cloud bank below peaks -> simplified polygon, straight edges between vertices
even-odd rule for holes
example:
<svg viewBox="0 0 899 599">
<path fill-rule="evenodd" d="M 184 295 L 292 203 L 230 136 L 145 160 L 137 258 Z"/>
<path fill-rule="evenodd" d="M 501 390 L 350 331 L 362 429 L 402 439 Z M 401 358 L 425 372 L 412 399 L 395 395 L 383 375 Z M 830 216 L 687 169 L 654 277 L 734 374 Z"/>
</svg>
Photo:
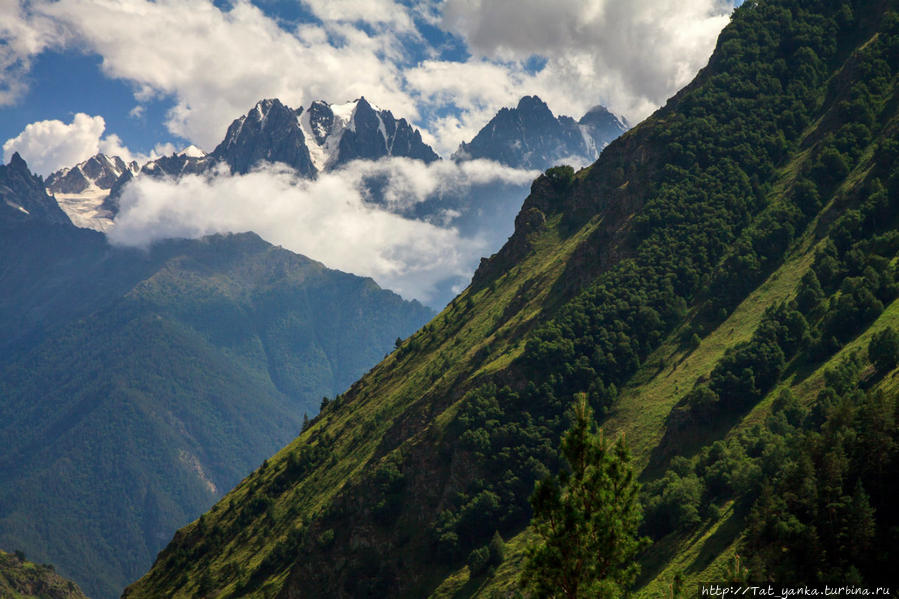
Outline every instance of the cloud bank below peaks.
<svg viewBox="0 0 899 599">
<path fill-rule="evenodd" d="M 465 193 L 467 188 L 496 182 L 526 185 L 534 177 L 534 172 L 511 169 L 484 161 L 457 164 L 441 161 L 428 165 L 413 160 L 397 158 L 375 162 L 357 161 L 337 171 L 321 174 L 315 181 L 298 178 L 292 170 L 269 164 L 245 175 L 231 175 L 222 170 L 209 177 L 190 174 L 175 181 L 141 176 L 126 187 L 113 228 L 107 234 L 112 244 L 143 247 L 166 238 L 198 238 L 208 234 L 253 231 L 268 241 L 324 263 L 328 267 L 373 278 L 382 286 L 433 305 L 449 282 L 466 284 L 480 257 L 492 251 L 484 237 L 478 234 L 463 237 L 457 229 L 397 214 L 442 192 Z M 365 181 L 377 176 L 385 183 L 382 205 L 366 201 Z"/>
</svg>

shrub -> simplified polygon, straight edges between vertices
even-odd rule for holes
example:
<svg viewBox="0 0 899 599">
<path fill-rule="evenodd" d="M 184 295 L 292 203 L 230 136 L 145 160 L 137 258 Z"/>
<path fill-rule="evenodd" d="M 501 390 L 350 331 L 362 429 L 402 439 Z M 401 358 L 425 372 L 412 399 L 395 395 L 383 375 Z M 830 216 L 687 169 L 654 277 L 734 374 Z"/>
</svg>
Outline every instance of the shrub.
<svg viewBox="0 0 899 599">
<path fill-rule="evenodd" d="M 899 362 L 899 335 L 892 327 L 888 327 L 873 335 L 868 346 L 868 355 L 878 374 L 883 374 L 893 369 Z"/>
<path fill-rule="evenodd" d="M 469 555 L 467 562 L 471 577 L 475 577 L 480 575 L 486 571 L 489 565 L 490 557 L 490 553 L 487 546 L 482 546 L 472 551 Z"/>
</svg>

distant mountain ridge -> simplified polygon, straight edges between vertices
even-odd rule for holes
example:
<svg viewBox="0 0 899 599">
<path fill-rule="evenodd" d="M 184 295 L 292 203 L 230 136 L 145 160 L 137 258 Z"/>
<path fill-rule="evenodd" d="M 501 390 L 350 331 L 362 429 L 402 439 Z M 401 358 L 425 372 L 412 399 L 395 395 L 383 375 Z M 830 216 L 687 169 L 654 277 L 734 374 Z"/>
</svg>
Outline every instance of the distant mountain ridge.
<svg viewBox="0 0 899 599">
<path fill-rule="evenodd" d="M 468 143 L 462 143 L 453 157 L 458 160 L 483 158 L 494 160 L 508 166 L 543 170 L 558 163 L 574 160 L 584 164 L 593 162 L 605 146 L 628 129 L 627 123 L 601 106 L 595 106 L 578 121 L 566 116 L 555 117 L 545 102 L 536 96 L 524 96 L 515 108 L 504 108 Z"/>
<path fill-rule="evenodd" d="M 104 153 L 100 153 L 72 167 L 60 169 L 49 176 L 46 181 L 46 186 L 48 191 L 55 194 L 75 194 L 82 193 L 92 187 L 107 190 L 127 171 L 136 172 L 139 168 L 137 162 L 133 161 L 127 164 L 118 156 L 107 157 Z"/>
<path fill-rule="evenodd" d="M 375 160 L 391 156 L 414 158 L 429 163 L 440 158 L 422 139 L 421 134 L 403 118 L 396 119 L 391 112 L 374 107 L 363 97 L 341 105 L 332 105 L 320 100 L 313 102 L 308 109 L 289 107 L 277 99 L 261 99 L 248 113 L 237 118 L 230 124 L 222 141 L 209 155 L 193 145 L 172 155 L 151 160 L 138 169 L 125 172 L 111 185 L 110 192 L 104 199 L 101 209 L 113 217 L 118 211 L 118 202 L 124 187 L 138 175 L 177 178 L 184 175 L 210 173 L 220 165 L 226 165 L 232 174 L 245 174 L 261 164 L 282 164 L 292 168 L 302 178 L 314 178 L 320 173 L 335 169 L 355 159 Z"/>
<path fill-rule="evenodd" d="M 20 548 L 40 561 L 51 561 L 96 599 L 113 599 L 125 584 L 143 573 L 175 529 L 198 515 L 267 456 L 301 431 L 304 413 L 315 415 L 324 396 L 335 396 L 392 348 L 396 338 L 408 336 L 431 317 L 433 311 L 379 287 L 373 280 L 325 268 L 321 263 L 272 245 L 251 233 L 159 242 L 147 251 L 112 247 L 99 232 L 74 227 L 20 157 L 0 170 L 0 413 L 0 547 Z"/>
<path fill-rule="evenodd" d="M 229 172 L 238 176 L 266 164 L 293 171 L 300 178 L 312 180 L 324 173 L 336 173 L 355 160 L 374 161 L 397 156 L 427 165 L 441 159 L 406 120 L 376 106 L 363 97 L 340 105 L 315 100 L 306 108 L 293 108 L 275 98 L 260 100 L 249 111 L 232 122 L 221 142 L 208 154 L 192 145 L 174 154 L 149 161 L 140 168 L 127 168 L 105 193 L 94 185 L 80 196 L 67 196 L 57 191 L 57 198 L 76 225 L 106 232 L 113 226 L 123 192 L 136 177 L 175 181 L 187 175 L 213 178 Z M 460 237 L 476 241 L 486 255 L 498 249 L 512 231 L 512 224 L 531 183 L 529 173 L 505 174 L 489 180 L 473 180 L 463 173 L 468 168 L 461 165 L 455 170 L 451 168 L 427 175 L 443 178 L 457 172 L 463 185 L 441 185 L 426 197 L 414 197 L 412 201 L 390 202 L 384 192 L 391 192 L 391 173 L 378 166 L 354 182 L 365 204 L 411 219 L 458 231 Z M 570 117 L 555 117 L 544 102 L 533 95 L 520 100 L 517 108 L 503 108 L 472 141 L 453 156 L 457 162 L 475 158 L 495 161 L 520 170 L 542 170 L 561 162 L 577 164 L 591 160 L 609 140 L 626 128 L 623 122 L 600 106 L 593 109 L 576 124 Z M 453 290 L 465 285 L 480 256 L 466 256 L 464 267 L 438 283 L 431 299 L 433 307 L 443 306 L 453 295 Z M 85 168 L 63 170 L 51 177 L 54 183 L 78 174 Z M 415 185 L 399 193 L 415 195 Z M 99 155 L 89 162 L 110 161 Z M 469 173 L 481 171 L 481 166 L 473 165 Z"/>
<path fill-rule="evenodd" d="M 342 104 L 330 104 L 321 100 L 313 101 L 308 108 L 291 108 L 276 98 L 260 100 L 254 107 L 231 123 L 222 141 L 208 154 L 192 145 L 172 155 L 157 158 L 140 166 L 100 154 L 72 168 L 61 169 L 48 178 L 48 187 L 77 225 L 100 230 L 108 229 L 118 209 L 118 201 L 125 186 L 137 176 L 178 178 L 185 175 L 210 173 L 222 163 L 234 174 L 244 174 L 263 163 L 287 165 L 303 178 L 312 178 L 341 167 L 354 160 L 376 160 L 388 157 L 406 157 L 428 163 L 440 160 L 440 156 L 422 139 L 421 133 L 404 118 L 396 118 L 391 111 L 378 108 L 362 97 Z M 535 96 L 525 96 L 515 108 L 504 108 L 468 143 L 463 143 L 453 157 L 457 160 L 484 158 L 517 168 L 544 170 L 560 161 L 571 160 L 586 163 L 594 160 L 605 145 L 628 128 L 624 121 L 601 106 L 594 107 L 577 122 L 569 117 L 555 117 L 544 102 Z"/>
</svg>

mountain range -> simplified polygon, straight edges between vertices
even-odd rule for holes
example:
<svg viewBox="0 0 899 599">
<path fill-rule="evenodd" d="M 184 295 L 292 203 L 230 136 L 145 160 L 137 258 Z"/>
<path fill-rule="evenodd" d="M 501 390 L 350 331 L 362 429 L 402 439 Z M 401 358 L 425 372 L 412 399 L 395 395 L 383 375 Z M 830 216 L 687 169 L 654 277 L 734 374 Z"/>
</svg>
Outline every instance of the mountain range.
<svg viewBox="0 0 899 599">
<path fill-rule="evenodd" d="M 602 106 L 597 106 L 589 111 L 577 122 L 566 116 L 555 117 L 546 104 L 536 96 L 524 96 L 515 108 L 504 108 L 468 143 L 462 143 L 452 158 L 459 160 L 483 158 L 496 161 L 513 167 L 543 170 L 555 164 L 571 163 L 580 166 L 594 161 L 605 146 L 628 129 L 626 122 L 615 116 Z"/>
<path fill-rule="evenodd" d="M 883 586 L 890 578 L 897 551 L 897 486 L 899 319 L 897 271 L 899 196 L 899 18 L 896 1 L 872 3 L 760 0 L 737 7 L 706 68 L 653 115 L 608 145 L 595 163 L 582 170 L 552 167 L 534 182 L 507 243 L 478 269 L 471 284 L 437 316 L 322 410 L 303 433 L 235 487 L 201 518 L 180 530 L 145 576 L 125 590 L 125 599 L 224 597 L 511 597 L 520 591 L 519 576 L 535 537 L 528 527 L 534 483 L 564 467 L 557 448 L 578 397 L 590 403 L 607 437 L 624 436 L 642 483 L 643 534 L 650 538 L 634 588 L 637 597 L 682 596 L 707 581 Z M 496 562 L 485 568 L 483 556 L 499 543 Z"/>
<path fill-rule="evenodd" d="M 354 159 L 376 160 L 388 156 L 415 158 L 428 163 L 440 158 L 423 142 L 420 133 L 409 125 L 405 119 L 395 119 L 390 111 L 373 107 L 364 97 L 342 105 L 329 105 L 322 101 L 313 102 L 308 110 L 288 108 L 277 99 L 262 100 L 246 115 L 234 121 L 229 127 L 224 139 L 211 154 L 212 159 L 225 162 L 233 173 L 246 173 L 261 162 L 282 163 L 292 167 L 300 176 L 313 177 L 319 173 L 337 168 Z"/>
<path fill-rule="evenodd" d="M 640 483 L 641 535 L 649 539 L 632 589 L 636 597 L 684 597 L 701 583 L 887 586 L 897 553 L 899 462 L 899 2 L 760 0 L 736 8 L 704 70 L 654 114 L 607 145 L 588 167 L 550 166 L 532 184 L 507 242 L 478 268 L 469 285 L 436 316 L 364 280 L 272 246 L 252 233 L 162 242 L 145 251 L 111 248 L 98 232 L 76 228 L 18 156 L 0 170 L 0 446 L 10 448 L 0 455 L 0 544 L 52 560 L 98 598 L 111 597 L 178 525 L 210 509 L 176 532 L 146 573 L 124 590 L 123 599 L 234 597 L 485 597 L 540 596 L 521 586 L 521 571 L 535 545 L 530 498 L 537 482 L 566 468 L 558 447 L 578 402 L 589 404 L 606 439 L 622 438 Z M 243 169 L 280 155 L 289 168 L 336 164 L 342 152 L 334 137 L 349 109 L 330 106 L 304 128 L 300 111 L 255 107 L 233 131 L 232 164 L 190 150 L 159 170 Z M 543 103 L 528 97 L 464 150 L 492 147 L 508 164 L 580 145 L 576 132 L 608 120 L 600 110 L 581 120 L 549 119 Z M 372 106 L 365 137 L 389 150 L 386 118 Z M 362 347 L 385 357 L 370 369 L 345 357 Z M 543 124 L 533 136 L 520 123 L 535 114 Z M 330 148 L 324 159 L 308 149 L 309 139 Z M 304 393 L 323 396 L 314 416 Z"/>
<path fill-rule="evenodd" d="M 157 243 L 147 251 L 111 247 L 100 232 L 75 227 L 17 154 L 0 170 L 0 393 L 0 547 L 20 549 L 72 577 L 95 599 L 115 597 L 125 584 L 142 573 L 176 528 L 196 517 L 270 454 L 300 432 L 305 414 L 316 414 L 324 398 L 338 394 L 434 313 L 376 285 L 372 280 L 328 269 L 323 264 L 274 246 L 250 233 Z M 81 176 L 97 186 L 96 172 L 85 169 Z"/>
<path fill-rule="evenodd" d="M 233 174 L 244 174 L 260 164 L 284 164 L 306 179 L 341 168 L 353 160 L 376 160 L 387 157 L 405 157 L 428 163 L 441 159 L 422 139 L 421 133 L 405 120 L 372 105 L 364 97 L 344 104 L 331 105 L 323 101 L 315 101 L 307 108 L 290 108 L 277 99 L 260 100 L 248 113 L 232 121 L 221 143 L 208 155 L 193 145 L 175 154 L 154 159 L 141 166 L 124 164 L 120 158 L 99 155 L 70 168 L 60 170 L 48 177 L 48 188 L 79 226 L 107 230 L 118 209 L 118 201 L 125 186 L 137 175 L 177 178 L 187 174 L 211 173 L 221 163 Z M 524 97 L 516 108 L 501 110 L 468 145 L 463 143 L 452 159 L 459 160 L 478 158 L 496 161 L 511 167 L 542 170 L 562 160 L 585 163 L 595 159 L 602 148 L 628 128 L 623 121 L 598 105 L 576 123 L 569 116 L 556 118 L 538 97 Z M 459 224 L 471 232 L 477 206 L 515 204 L 510 209 L 490 207 L 489 212 L 513 217 L 527 188 L 516 188 L 513 192 L 499 188 L 482 190 L 480 201 L 466 201 L 462 198 L 436 200 L 419 207 L 414 217 L 428 219 L 454 211 L 460 214 Z M 376 189 L 371 196 L 377 201 Z"/>
<path fill-rule="evenodd" d="M 291 109 L 276 99 L 262 101 L 228 128 L 225 138 L 209 155 L 195 147 L 139 165 L 101 154 L 42 179 L 31 174 L 18 153 L 0 169 L 1 226 L 0 259 L 7 266 L 0 275 L 0 391 L 4 397 L 0 438 L 8 449 L 0 458 L 0 547 L 21 548 L 74 577 L 94 598 L 107 598 L 142 573 L 174 529 L 195 517 L 268 455 L 300 432 L 304 415 L 315 416 L 324 397 L 335 396 L 433 313 L 380 288 L 372 281 L 329 270 L 320 264 L 272 246 L 252 234 L 158 243 L 147 251 L 110 247 L 101 233 L 111 227 L 122 191 L 136 177 L 168 177 L 210 174 L 223 165 L 233 174 L 243 174 L 261 163 L 279 163 L 312 178 L 356 160 L 400 156 L 428 163 L 440 159 L 406 121 L 361 99 L 340 106 L 315 101 L 308 109 Z M 512 220 L 525 189 L 495 184 L 459 197 L 434 199 L 409 217 L 428 219 L 430 212 L 462 207 L 458 221 L 470 234 Z"/>
</svg>

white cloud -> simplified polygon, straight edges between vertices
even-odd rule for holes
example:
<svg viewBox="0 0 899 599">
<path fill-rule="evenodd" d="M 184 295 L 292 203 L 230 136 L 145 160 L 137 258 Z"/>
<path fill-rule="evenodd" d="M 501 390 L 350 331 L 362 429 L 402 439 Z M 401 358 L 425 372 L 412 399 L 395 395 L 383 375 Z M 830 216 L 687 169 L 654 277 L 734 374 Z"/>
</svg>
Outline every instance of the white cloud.
<svg viewBox="0 0 899 599">
<path fill-rule="evenodd" d="M 494 63 L 483 59 L 473 59 L 466 62 L 428 60 L 407 71 L 405 76 L 410 88 L 415 89 L 421 101 L 436 106 L 454 106 L 460 110 L 458 115 L 452 114 L 434 119 L 428 126 L 436 152 L 446 156 L 451 154 L 462 141 L 470 141 L 485 124 L 504 106 L 515 106 L 521 96 L 534 94 L 533 77 L 528 76 L 520 66 Z"/>
<path fill-rule="evenodd" d="M 114 227 L 107 233 L 111 242 L 122 245 L 145 246 L 164 238 L 195 238 L 214 233 L 254 231 L 269 241 L 323 262 L 329 267 L 374 278 L 379 284 L 412 298 L 431 301 L 438 284 L 452 277 L 469 277 L 479 258 L 489 250 L 480 236 L 465 238 L 455 229 L 400 216 L 396 212 L 440 192 L 464 191 L 466 187 L 494 182 L 525 183 L 533 177 L 533 172 L 510 169 L 484 160 L 457 165 L 451 162 L 437 162 L 430 165 L 407 159 L 392 159 L 375 162 L 359 161 L 311 181 L 297 178 L 293 172 L 272 166 L 234 177 L 221 171 L 214 177 L 186 176 L 176 182 L 140 176 L 125 189 Z M 367 203 L 361 190 L 365 177 L 386 176 L 386 208 Z"/>
<path fill-rule="evenodd" d="M 105 122 L 102 116 L 92 116 L 82 113 L 77 113 L 70 124 L 57 120 L 48 120 L 31 123 L 16 137 L 8 140 L 3 144 L 4 161 L 8 161 L 14 152 L 19 152 L 29 165 L 31 171 L 45 176 L 63 167 L 71 166 L 100 152 L 100 141 L 105 128 Z"/>
<path fill-rule="evenodd" d="M 727 0 L 633 0 L 627 3 L 616 0 L 467 0 L 425 1 L 409 7 L 397 0 L 302 0 L 321 23 L 299 25 L 289 31 L 247 0 L 236 0 L 223 11 L 210 0 L 39 0 L 6 2 L 0 11 L 0 63 L 0 104 L 21 92 L 29 57 L 51 46 L 100 54 L 105 75 L 131 82 L 138 105 L 156 97 L 173 97 L 175 105 L 166 118 L 169 131 L 209 151 L 220 141 L 229 123 L 264 97 L 278 97 L 290 106 L 307 106 L 313 99 L 341 102 L 363 96 L 424 128 L 423 137 L 445 156 L 474 135 L 500 107 L 515 105 L 522 95 L 538 94 L 556 114 L 580 115 L 599 102 L 635 122 L 645 117 L 691 78 L 707 60 L 721 27 L 727 22 L 732 4 Z M 410 68 L 410 48 L 426 45 L 415 22 L 437 23 L 463 37 L 474 55 L 463 62 L 436 59 L 438 48 L 422 51 L 432 57 Z M 532 56 L 545 57 L 545 66 L 537 70 L 525 67 Z"/>
<path fill-rule="evenodd" d="M 548 102 L 554 111 L 578 116 L 596 103 L 603 103 L 634 121 L 642 119 L 690 80 L 708 60 L 720 30 L 728 21 L 734 3 L 724 0 L 685 0 L 675 3 L 664 0 L 634 0 L 627 2 L 612 0 L 561 0 L 551 3 L 539 0 L 448 0 L 444 6 L 444 26 L 461 34 L 477 56 L 468 63 L 471 73 L 482 69 L 478 56 L 508 62 L 510 77 L 504 83 L 522 85 Z M 538 73 L 528 74 L 520 65 L 531 56 L 545 56 L 548 62 Z M 430 94 L 440 93 L 439 87 L 431 85 Z M 523 95 L 510 90 L 506 95 Z M 481 98 L 485 91 L 481 85 Z"/>
<path fill-rule="evenodd" d="M 277 97 L 291 106 L 307 105 L 313 100 L 343 101 L 363 96 L 408 117 L 416 117 L 416 105 L 402 89 L 401 75 L 394 62 L 401 47 L 395 35 L 388 33 L 369 33 L 344 22 L 302 26 L 289 33 L 246 0 L 237 0 L 229 10 L 221 11 L 208 0 L 198 0 L 187 3 L 180 0 L 61 0 L 34 2 L 32 11 L 65 27 L 78 41 L 78 45 L 103 57 L 102 68 L 106 75 L 131 81 L 138 87 L 137 100 L 144 101 L 157 95 L 172 95 L 177 103 L 168 116 L 168 130 L 204 148 L 213 148 L 222 138 L 229 123 L 264 97 Z"/>
<path fill-rule="evenodd" d="M 29 87 L 27 78 L 32 58 L 57 41 L 63 38 L 62 32 L 50 20 L 25 16 L 21 0 L 0 0 L 0 106 L 13 104 L 21 98 Z"/>
<path fill-rule="evenodd" d="M 18 136 L 7 140 L 3 145 L 4 161 L 8 162 L 14 152 L 18 152 L 25 160 L 33 172 L 45 176 L 61 168 L 73 166 L 99 153 L 103 153 L 109 156 L 118 156 L 127 162 L 135 160 L 141 163 L 175 149 L 171 144 L 159 144 L 150 155 L 130 152 L 116 133 L 103 136 L 106 126 L 103 116 L 92 116 L 82 113 L 76 113 L 70 124 L 59 120 L 46 120 L 28 124 Z"/>
<path fill-rule="evenodd" d="M 406 158 L 391 158 L 375 161 L 357 161 L 329 175 L 348 181 L 355 189 L 362 189 L 365 179 L 380 179 L 386 182 L 386 188 L 383 192 L 383 202 L 391 212 L 404 212 L 433 196 L 464 196 L 474 187 L 492 184 L 522 185 L 528 184 L 539 175 L 538 171 L 511 168 L 489 160 L 471 160 L 457 163 L 449 160 L 440 160 L 427 165 L 418 160 Z"/>
</svg>

